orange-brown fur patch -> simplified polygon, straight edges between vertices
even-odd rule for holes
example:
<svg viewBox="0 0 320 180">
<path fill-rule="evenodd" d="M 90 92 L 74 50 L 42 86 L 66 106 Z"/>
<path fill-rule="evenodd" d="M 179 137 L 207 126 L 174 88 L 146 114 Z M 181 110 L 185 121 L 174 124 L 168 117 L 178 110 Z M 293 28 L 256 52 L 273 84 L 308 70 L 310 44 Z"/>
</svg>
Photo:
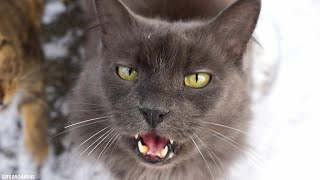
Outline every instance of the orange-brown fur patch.
<svg viewBox="0 0 320 180">
<path fill-rule="evenodd" d="M 9 0 L 1 0 L 0 3 L 0 100 L 0 104 L 9 105 L 17 91 L 21 91 L 24 96 L 19 106 L 20 113 L 24 122 L 24 141 L 27 148 L 39 166 L 45 161 L 48 154 L 47 127 L 47 106 L 44 93 L 43 73 L 41 72 L 42 58 L 42 54 L 39 39 L 40 27 L 43 10 L 44 0 L 19 0 L 15 1 Z"/>
</svg>

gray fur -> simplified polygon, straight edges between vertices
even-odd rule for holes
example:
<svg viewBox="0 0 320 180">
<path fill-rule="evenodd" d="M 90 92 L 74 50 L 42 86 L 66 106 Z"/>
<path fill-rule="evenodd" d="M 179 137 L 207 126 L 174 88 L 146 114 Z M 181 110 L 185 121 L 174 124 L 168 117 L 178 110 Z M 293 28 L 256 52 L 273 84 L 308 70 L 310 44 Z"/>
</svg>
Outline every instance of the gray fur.
<svg viewBox="0 0 320 180">
<path fill-rule="evenodd" d="M 227 172 L 230 165 L 240 154 L 239 150 L 209 132 L 210 128 L 237 142 L 240 149 L 245 147 L 245 134 L 226 128 L 208 124 L 203 121 L 221 124 L 245 131 L 247 131 L 250 119 L 248 77 L 243 68 L 242 58 L 257 22 L 260 10 L 260 0 L 240 0 L 226 9 L 215 18 L 213 18 L 217 13 L 221 4 L 204 7 L 208 1 L 212 5 L 214 1 L 204 0 L 192 2 L 201 4 L 192 11 L 177 1 L 169 6 L 176 6 L 176 12 L 172 14 L 160 10 L 146 11 L 146 7 L 157 7 L 163 10 L 167 5 L 155 6 L 156 0 L 148 1 L 139 0 L 131 1 L 125 0 L 128 7 L 116 0 L 95 0 L 97 13 L 100 24 L 99 37 L 96 33 L 94 37 L 100 39 L 95 43 L 91 39 L 90 44 L 96 46 L 101 42 L 101 50 L 96 52 L 84 66 L 83 71 L 74 90 L 73 103 L 73 109 L 83 109 L 92 111 L 76 111 L 71 114 L 71 123 L 108 115 L 112 116 L 105 121 L 80 128 L 71 132 L 77 145 L 108 125 L 118 133 L 122 134 L 120 139 L 112 143 L 111 147 L 100 160 L 105 163 L 107 168 L 117 177 L 124 180 L 171 179 L 179 180 L 212 179 L 210 172 L 192 141 L 191 137 L 195 140 L 206 160 L 215 178 L 221 177 Z M 160 165 L 149 165 L 138 159 L 131 142 L 135 134 L 139 132 L 150 131 L 150 127 L 139 110 L 139 105 L 155 109 L 167 109 L 171 111 L 156 128 L 157 134 L 177 141 L 177 154 L 170 162 Z M 193 89 L 184 85 L 183 80 L 184 76 L 199 71 L 209 72 L 212 76 L 211 82 L 205 87 L 200 89 Z M 134 68 L 140 74 L 137 81 L 124 81 L 117 76 L 116 69 L 119 64 Z M 218 156 L 224 165 L 222 171 L 218 168 L 200 141 L 196 136 L 200 137 L 204 144 Z M 97 159 L 103 147 L 101 145 L 93 155 Z M 88 142 L 88 146 L 101 136 L 97 136 Z M 185 14 L 189 12 L 193 12 L 189 17 Z M 219 161 L 214 159 L 220 167 Z M 89 103 L 97 106 L 80 103 Z M 182 10 L 177 10 L 180 5 Z M 153 14 L 149 12 L 161 12 Z"/>
</svg>

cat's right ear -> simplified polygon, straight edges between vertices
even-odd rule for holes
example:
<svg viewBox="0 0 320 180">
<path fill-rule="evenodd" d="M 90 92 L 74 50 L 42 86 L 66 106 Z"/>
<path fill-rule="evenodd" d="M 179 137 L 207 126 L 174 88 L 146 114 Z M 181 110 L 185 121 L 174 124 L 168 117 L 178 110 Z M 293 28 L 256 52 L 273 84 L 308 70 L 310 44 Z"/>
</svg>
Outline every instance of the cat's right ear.
<svg viewBox="0 0 320 180">
<path fill-rule="evenodd" d="M 101 27 L 102 33 L 106 36 L 120 36 L 122 31 L 131 29 L 132 26 L 136 25 L 136 21 L 135 18 L 130 10 L 119 0 L 94 0 L 97 18 Z"/>
</svg>

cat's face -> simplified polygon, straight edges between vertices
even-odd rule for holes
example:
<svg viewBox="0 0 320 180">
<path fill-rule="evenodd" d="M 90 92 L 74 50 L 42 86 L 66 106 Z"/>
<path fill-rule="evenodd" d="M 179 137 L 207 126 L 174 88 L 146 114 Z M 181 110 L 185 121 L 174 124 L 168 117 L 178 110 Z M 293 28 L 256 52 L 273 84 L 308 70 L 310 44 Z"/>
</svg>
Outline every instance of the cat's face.
<svg viewBox="0 0 320 180">
<path fill-rule="evenodd" d="M 201 125 L 203 120 L 211 119 L 219 114 L 214 113 L 215 108 L 231 108 L 229 104 L 227 107 L 217 105 L 223 95 L 224 87 L 224 79 L 226 75 L 237 76 L 237 70 L 230 68 L 221 68 L 225 65 L 220 61 L 212 62 L 212 59 L 221 59 L 222 57 L 215 56 L 205 44 L 200 45 L 195 41 L 194 37 L 190 37 L 186 34 L 181 34 L 174 32 L 163 32 L 152 28 L 148 30 L 140 30 L 136 37 L 124 38 L 118 41 L 116 47 L 109 46 L 109 48 L 104 50 L 105 55 L 100 62 L 101 70 L 101 84 L 103 85 L 104 97 L 106 101 L 111 104 L 108 112 L 114 116 L 112 123 L 114 127 L 127 135 L 126 149 L 135 152 L 141 157 L 151 162 L 163 162 L 163 160 L 168 160 L 180 151 L 190 152 L 186 143 L 190 143 L 190 137 Z M 244 82 L 239 76 L 239 79 L 233 84 Z M 145 153 L 155 157 L 151 158 L 141 155 Z M 141 154 L 138 144 L 141 140 L 140 150 Z M 142 149 L 149 149 L 146 152 Z M 189 85 L 187 81 L 191 81 Z"/>
<path fill-rule="evenodd" d="M 108 127 L 112 132 L 114 139 L 120 137 L 115 145 L 117 149 L 127 155 L 129 159 L 134 159 L 139 163 L 149 166 L 176 165 L 186 160 L 195 159 L 202 152 L 209 148 L 223 159 L 228 159 L 226 153 L 234 152 L 224 142 L 213 136 L 227 136 L 241 143 L 245 134 L 225 127 L 246 130 L 248 121 L 248 101 L 246 73 L 242 69 L 242 58 L 246 45 L 250 38 L 259 14 L 259 3 L 252 1 L 244 1 L 230 7 L 215 20 L 205 23 L 170 23 L 138 17 L 129 12 L 122 4 L 115 0 L 99 0 L 97 4 L 98 16 L 102 25 L 102 41 L 103 47 L 98 59 L 91 62 L 84 71 L 75 93 L 75 98 L 87 103 L 93 103 L 106 108 L 96 113 L 80 113 L 73 115 L 77 120 L 94 118 L 107 115 L 111 116 L 93 128 L 89 127 L 79 135 L 83 137 L 80 142 L 85 140 L 98 131 L 97 127 Z M 243 10 L 238 8 L 247 5 L 251 12 L 243 15 L 245 17 L 234 17 L 233 14 Z M 106 138 L 112 140 L 112 135 Z"/>
</svg>

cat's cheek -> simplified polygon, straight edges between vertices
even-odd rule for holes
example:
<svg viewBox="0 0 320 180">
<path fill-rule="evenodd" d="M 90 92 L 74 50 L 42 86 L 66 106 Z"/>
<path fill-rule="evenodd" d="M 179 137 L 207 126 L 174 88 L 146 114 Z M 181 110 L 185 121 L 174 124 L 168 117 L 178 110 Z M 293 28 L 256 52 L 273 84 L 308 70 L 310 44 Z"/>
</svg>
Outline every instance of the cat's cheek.
<svg viewBox="0 0 320 180">
<path fill-rule="evenodd" d="M 209 87 L 206 88 L 208 89 L 198 89 L 194 90 L 194 89 L 187 91 L 183 92 L 185 93 L 184 95 L 186 102 L 187 103 L 191 105 L 195 111 L 189 111 L 192 112 L 197 112 L 203 114 L 205 114 L 212 109 L 219 100 L 220 98 L 220 93 L 221 89 L 220 88 L 216 88 L 213 86 Z"/>
</svg>

